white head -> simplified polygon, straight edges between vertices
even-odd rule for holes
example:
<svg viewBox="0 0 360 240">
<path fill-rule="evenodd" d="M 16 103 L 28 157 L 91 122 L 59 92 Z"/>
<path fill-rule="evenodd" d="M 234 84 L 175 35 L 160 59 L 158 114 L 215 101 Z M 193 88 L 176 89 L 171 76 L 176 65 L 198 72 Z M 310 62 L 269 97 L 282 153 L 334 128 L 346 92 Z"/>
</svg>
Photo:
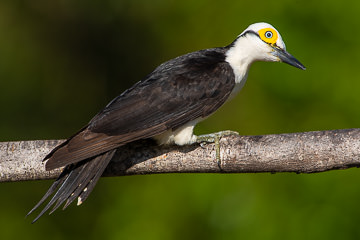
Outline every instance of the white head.
<svg viewBox="0 0 360 240">
<path fill-rule="evenodd" d="M 234 69 L 247 71 L 250 65 L 255 61 L 284 62 L 293 66 L 304 70 L 305 68 L 299 61 L 286 51 L 285 45 L 279 32 L 270 24 L 261 22 L 262 23 L 256 23 L 251 25 L 241 33 L 235 41 L 231 44 L 228 52 L 227 53 L 227 60 Z"/>
<path fill-rule="evenodd" d="M 271 25 L 267 23 L 261 22 L 260 23 L 256 23 L 252 24 L 239 35 L 240 36 L 238 37 L 247 35 L 247 33 L 253 32 L 259 38 L 263 41 L 268 44 L 276 45 L 281 48 L 285 50 L 285 45 L 279 32 Z"/>
</svg>

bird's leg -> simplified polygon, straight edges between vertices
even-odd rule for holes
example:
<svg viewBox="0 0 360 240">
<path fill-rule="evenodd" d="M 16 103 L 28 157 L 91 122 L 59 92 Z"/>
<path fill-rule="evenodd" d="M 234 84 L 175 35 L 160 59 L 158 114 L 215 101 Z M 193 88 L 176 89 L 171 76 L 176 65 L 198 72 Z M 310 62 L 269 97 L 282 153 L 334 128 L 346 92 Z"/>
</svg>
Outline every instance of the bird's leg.
<svg viewBox="0 0 360 240">
<path fill-rule="evenodd" d="M 201 147 L 205 147 L 203 146 L 207 143 L 213 143 L 215 144 L 216 156 L 217 163 L 220 169 L 221 169 L 220 147 L 220 139 L 225 136 L 232 135 L 239 135 L 239 133 L 235 131 L 227 130 L 226 131 L 222 131 L 214 133 L 203 135 L 197 136 L 196 141 L 196 142 L 200 144 Z"/>
</svg>

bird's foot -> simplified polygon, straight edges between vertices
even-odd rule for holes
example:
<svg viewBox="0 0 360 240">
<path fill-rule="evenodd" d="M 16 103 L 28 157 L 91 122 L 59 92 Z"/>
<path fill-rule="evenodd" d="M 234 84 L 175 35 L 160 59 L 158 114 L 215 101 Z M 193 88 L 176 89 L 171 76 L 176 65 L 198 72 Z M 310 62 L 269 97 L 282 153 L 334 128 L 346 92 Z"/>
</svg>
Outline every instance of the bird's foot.
<svg viewBox="0 0 360 240">
<path fill-rule="evenodd" d="M 226 131 L 222 131 L 214 133 L 203 135 L 197 136 L 196 142 L 200 144 L 200 146 L 204 148 L 204 147 L 206 144 L 207 143 L 214 143 L 215 145 L 216 157 L 217 163 L 220 169 L 221 169 L 220 147 L 220 139 L 225 136 L 232 135 L 239 135 L 239 133 L 235 131 L 227 130 Z"/>
</svg>

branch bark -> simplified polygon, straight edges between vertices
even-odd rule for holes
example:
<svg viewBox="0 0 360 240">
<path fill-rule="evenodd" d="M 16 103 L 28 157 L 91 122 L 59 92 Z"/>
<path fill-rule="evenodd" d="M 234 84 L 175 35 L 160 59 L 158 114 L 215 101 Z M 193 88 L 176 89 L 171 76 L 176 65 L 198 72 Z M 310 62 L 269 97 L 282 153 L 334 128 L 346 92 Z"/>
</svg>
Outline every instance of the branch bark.
<svg viewBox="0 0 360 240">
<path fill-rule="evenodd" d="M 119 148 L 111 162 L 105 171 L 103 176 L 113 176 L 162 173 L 226 173 L 287 172 L 306 173 L 319 172 L 337 169 L 343 169 L 360 166 L 360 129 L 347 129 L 343 130 L 323 131 L 256 136 L 227 136 L 222 138 L 220 142 L 221 149 L 220 153 L 221 163 L 217 163 L 214 144 L 208 144 L 202 147 L 196 144 L 187 146 L 156 146 L 153 141 L 149 140 L 138 141 Z M 62 169 L 51 171 L 45 171 L 43 158 L 50 150 L 65 140 L 38 140 L 34 141 L 0 142 L 0 182 L 49 179 L 56 178 Z"/>
</svg>

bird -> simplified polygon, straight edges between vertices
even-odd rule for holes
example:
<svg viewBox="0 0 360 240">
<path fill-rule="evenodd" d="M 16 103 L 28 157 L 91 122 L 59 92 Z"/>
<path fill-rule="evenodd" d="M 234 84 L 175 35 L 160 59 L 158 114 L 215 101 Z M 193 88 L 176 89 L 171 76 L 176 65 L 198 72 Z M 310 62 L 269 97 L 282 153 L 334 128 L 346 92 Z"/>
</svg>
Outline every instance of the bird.
<svg viewBox="0 0 360 240">
<path fill-rule="evenodd" d="M 44 158 L 45 164 L 45 169 L 49 171 L 57 168 L 64 167 L 61 173 L 42 198 L 27 215 L 32 213 L 50 198 L 46 205 L 33 221 L 33 224 L 46 212 L 51 208 L 49 215 L 62 205 L 65 210 L 76 198 L 79 205 L 86 200 L 115 153 L 118 147 L 138 140 L 153 138 L 159 145 L 168 144 L 185 145 L 200 142 L 205 138 L 194 135 L 193 130 L 196 124 L 212 114 L 242 89 L 247 78 L 250 66 L 256 61 L 283 62 L 305 71 L 306 67 L 288 52 L 280 34 L 272 25 L 264 22 L 258 22 L 250 25 L 227 46 L 201 50 L 189 53 L 172 59 L 161 64 L 141 80 L 115 98 L 91 119 L 88 124 L 55 148 Z"/>
</svg>

